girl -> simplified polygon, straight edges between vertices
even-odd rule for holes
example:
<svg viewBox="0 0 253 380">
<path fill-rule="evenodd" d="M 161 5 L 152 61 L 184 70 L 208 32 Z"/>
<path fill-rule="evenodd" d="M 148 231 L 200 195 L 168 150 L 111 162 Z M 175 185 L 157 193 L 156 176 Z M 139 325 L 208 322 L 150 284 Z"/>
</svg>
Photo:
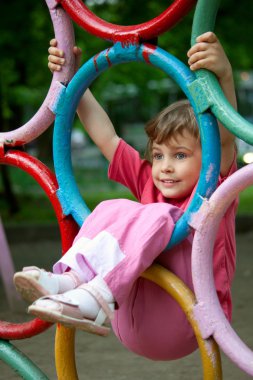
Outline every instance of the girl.
<svg viewBox="0 0 253 380">
<path fill-rule="evenodd" d="M 146 131 L 148 136 L 147 159 L 141 161 L 138 152 L 117 136 L 111 121 L 88 89 L 83 96 L 78 107 L 78 114 L 89 135 L 110 163 L 109 170 L 109 178 L 127 186 L 141 203 L 124 200 L 115 200 L 102 202 L 85 221 L 70 250 L 54 265 L 53 274 L 34 267 L 25 268 L 14 275 L 14 282 L 21 295 L 30 302 L 36 300 L 29 308 L 28 312 L 50 322 L 57 322 L 103 335 L 109 333 L 105 323 L 109 317 L 115 333 L 125 346 L 139 354 L 155 360 L 167 360 L 182 357 L 196 349 L 197 343 L 192 330 L 179 306 L 167 293 L 156 285 L 141 278 L 140 274 L 155 261 L 169 269 L 178 276 L 192 289 L 191 266 L 191 251 L 192 235 L 170 250 L 164 253 L 176 221 L 182 214 L 194 193 L 201 168 L 201 148 L 198 128 L 192 109 L 187 101 L 180 101 L 169 106 L 147 124 Z M 230 321 L 232 309 L 230 287 L 235 268 L 235 249 L 234 222 L 236 205 L 235 201 L 225 214 L 220 226 L 215 244 L 213 266 L 217 293 L 226 316 Z M 210 70 L 216 75 L 225 94 L 235 108 L 236 102 L 231 66 L 215 34 L 208 32 L 198 37 L 196 43 L 188 52 L 190 69 L 194 70 L 202 68 Z M 236 170 L 234 137 L 220 124 L 222 154 L 219 184 Z M 49 50 L 49 67 L 51 71 L 60 70 L 64 62 L 64 53 L 58 49 L 56 40 L 52 40 Z M 74 52 L 78 58 L 81 51 L 75 47 Z"/>
</svg>

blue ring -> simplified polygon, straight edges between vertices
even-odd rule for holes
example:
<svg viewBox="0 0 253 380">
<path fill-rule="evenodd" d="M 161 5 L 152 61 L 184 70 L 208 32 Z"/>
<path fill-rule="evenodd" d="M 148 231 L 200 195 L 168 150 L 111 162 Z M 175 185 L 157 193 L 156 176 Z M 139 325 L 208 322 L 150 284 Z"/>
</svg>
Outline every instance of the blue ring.
<svg viewBox="0 0 253 380">
<path fill-rule="evenodd" d="M 76 110 L 81 97 L 85 91 L 90 85 L 103 71 L 116 64 L 134 61 L 146 62 L 162 70 L 166 73 L 177 83 L 188 98 L 194 110 L 199 125 L 202 148 L 202 165 L 199 182 L 195 194 L 186 211 L 176 224 L 170 241 L 167 248 L 169 248 L 183 240 L 189 234 L 190 230 L 188 223 L 193 213 L 197 212 L 201 205 L 204 198 L 209 198 L 216 187 L 220 170 L 220 146 L 219 133 L 216 119 L 209 113 L 199 114 L 197 101 L 191 94 L 191 90 L 189 87 L 196 78 L 195 74 L 190 71 L 188 67 L 172 55 L 158 47 L 147 44 L 122 46 L 121 43 L 117 43 L 110 48 L 103 51 L 86 62 L 79 70 L 73 78 L 62 95 L 57 107 L 54 131 L 53 146 L 55 172 L 58 181 L 59 187 L 57 194 L 65 215 L 71 214 L 80 227 L 90 212 L 81 195 L 77 186 L 73 173 L 71 159 L 71 129 Z"/>
</svg>

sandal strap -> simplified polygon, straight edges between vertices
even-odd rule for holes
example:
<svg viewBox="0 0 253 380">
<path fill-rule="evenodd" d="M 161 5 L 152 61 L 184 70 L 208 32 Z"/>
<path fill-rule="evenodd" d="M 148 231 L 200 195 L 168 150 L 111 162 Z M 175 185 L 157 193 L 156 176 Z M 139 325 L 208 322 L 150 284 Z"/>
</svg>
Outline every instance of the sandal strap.
<svg viewBox="0 0 253 380">
<path fill-rule="evenodd" d="M 79 303 L 72 300 L 67 297 L 63 294 L 57 294 L 55 295 L 49 295 L 42 297 L 38 300 L 33 303 L 31 307 L 38 306 L 38 302 L 42 300 L 49 301 L 54 301 L 59 305 L 60 309 L 60 313 L 66 317 L 74 318 L 81 321 L 84 320 L 88 321 L 82 314 L 79 307 Z M 97 314 L 96 318 L 94 320 L 90 320 L 89 323 L 96 326 L 103 326 L 108 319 L 113 320 L 114 303 L 113 302 L 109 304 L 104 300 L 100 293 L 95 290 L 92 286 L 88 286 L 88 287 L 83 284 L 82 288 L 91 293 L 91 294 L 97 301 L 101 306 Z"/>
<path fill-rule="evenodd" d="M 26 266 L 28 267 L 23 267 L 22 272 L 32 271 L 33 270 L 37 270 L 39 272 L 44 271 L 45 273 L 45 270 L 37 267 L 38 266 Z"/>
<path fill-rule="evenodd" d="M 107 317 L 111 320 L 113 319 L 114 313 L 113 314 L 114 308 L 114 303 L 109 304 L 103 297 L 100 292 L 91 285 L 87 283 L 85 284 L 83 284 L 77 288 L 79 289 L 83 289 L 89 292 L 96 300 L 102 308 L 99 312 L 97 318 L 95 322 L 97 323 L 97 319 L 102 320 L 103 318 L 103 323 Z M 104 315 L 101 314 L 102 310 Z"/>
<path fill-rule="evenodd" d="M 29 272 L 37 272 L 38 276 L 38 278 L 34 278 L 37 284 L 45 290 L 44 293 L 55 294 L 57 294 L 59 290 L 59 284 L 58 280 L 53 280 L 54 276 L 54 274 L 43 269 L 39 268 L 35 266 L 30 266 L 28 267 L 24 267 L 21 273 L 23 273 L 25 277 L 30 276 Z M 52 281 L 49 284 L 48 281 L 51 278 Z"/>
<path fill-rule="evenodd" d="M 77 273 L 73 270 L 72 270 L 68 272 L 65 272 L 61 275 L 68 276 L 71 278 L 75 285 L 75 288 L 82 284 L 82 282 Z"/>
<path fill-rule="evenodd" d="M 98 292 L 94 288 L 91 290 L 92 287 L 88 286 L 89 288 L 88 290 L 86 286 L 83 286 L 83 288 L 91 293 L 97 300 L 101 306 L 101 307 L 94 322 L 94 325 L 103 326 L 108 317 L 111 321 L 113 319 L 114 303 L 108 304 Z M 40 298 L 39 301 L 44 300 L 52 300 L 58 303 L 61 303 L 63 307 L 62 313 L 70 310 L 69 314 L 72 317 L 82 319 L 78 303 L 68 298 L 63 294 L 58 294 L 56 295 L 48 295 Z M 33 303 L 35 306 L 38 300 Z M 96 297 L 95 295 L 96 292 Z"/>
<path fill-rule="evenodd" d="M 108 304 L 108 305 L 110 309 L 110 314 L 112 315 L 108 316 L 105 312 L 103 308 L 100 309 L 94 322 L 96 325 L 100 325 L 100 326 L 104 325 L 104 324 L 108 319 L 112 321 L 114 316 L 114 310 L 115 308 L 114 303 L 110 303 L 112 304 Z"/>
<path fill-rule="evenodd" d="M 63 304 L 71 306 L 79 307 L 79 306 L 78 302 L 74 302 L 74 301 L 68 298 L 63 294 L 58 294 L 54 295 L 47 295 L 40 298 L 38 299 L 41 300 L 51 300 L 62 303 Z M 34 302 L 35 305 L 38 300 Z"/>
</svg>

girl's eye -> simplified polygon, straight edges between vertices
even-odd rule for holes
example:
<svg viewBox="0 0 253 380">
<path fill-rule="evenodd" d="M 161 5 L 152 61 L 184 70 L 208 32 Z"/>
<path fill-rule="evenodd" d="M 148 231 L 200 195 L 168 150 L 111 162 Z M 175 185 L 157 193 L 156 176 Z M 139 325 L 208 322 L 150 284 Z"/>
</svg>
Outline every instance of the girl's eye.
<svg viewBox="0 0 253 380">
<path fill-rule="evenodd" d="M 154 153 L 153 158 L 155 160 L 161 160 L 163 157 L 164 156 L 160 153 Z"/>
<path fill-rule="evenodd" d="M 187 156 L 185 153 L 180 152 L 175 155 L 176 159 L 181 160 L 185 159 Z"/>
</svg>

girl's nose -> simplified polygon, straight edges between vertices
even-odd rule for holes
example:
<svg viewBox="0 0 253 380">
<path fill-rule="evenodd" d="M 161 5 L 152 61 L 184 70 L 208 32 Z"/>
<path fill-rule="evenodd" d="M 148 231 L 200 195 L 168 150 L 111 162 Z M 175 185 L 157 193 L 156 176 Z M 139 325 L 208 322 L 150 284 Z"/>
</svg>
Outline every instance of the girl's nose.
<svg viewBox="0 0 253 380">
<path fill-rule="evenodd" d="M 165 172 L 170 172 L 170 173 L 174 171 L 173 165 L 167 160 L 168 161 L 164 161 L 162 167 L 162 172 L 167 173 Z"/>
</svg>

